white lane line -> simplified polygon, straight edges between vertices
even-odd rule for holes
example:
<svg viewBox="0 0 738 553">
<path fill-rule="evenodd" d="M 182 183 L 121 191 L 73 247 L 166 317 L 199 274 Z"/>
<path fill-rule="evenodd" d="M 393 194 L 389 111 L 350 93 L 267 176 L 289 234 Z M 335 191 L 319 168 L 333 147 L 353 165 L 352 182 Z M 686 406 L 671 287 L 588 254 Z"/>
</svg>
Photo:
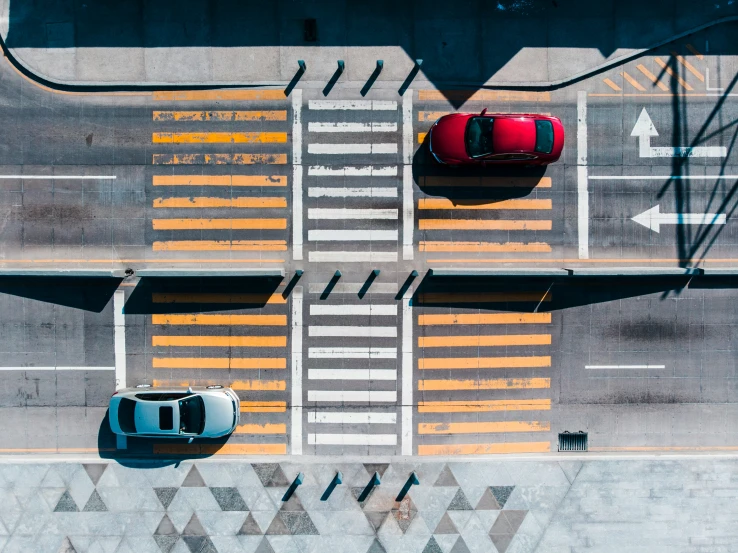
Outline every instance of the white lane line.
<svg viewBox="0 0 738 553">
<path fill-rule="evenodd" d="M 635 175 L 631 176 L 623 175 L 616 175 L 612 176 L 604 175 L 599 175 L 597 176 L 589 176 L 589 180 L 662 180 L 664 181 L 671 180 L 733 180 L 738 179 L 738 175 Z"/>
<path fill-rule="evenodd" d="M 389 208 L 387 209 L 367 209 L 329 208 L 310 208 L 308 211 L 308 219 L 345 220 L 349 219 L 354 220 L 398 220 L 398 210 Z"/>
<path fill-rule="evenodd" d="M 349 283 L 344 283 L 340 282 L 330 291 L 331 295 L 336 294 L 357 294 L 365 286 L 365 282 Z M 376 281 L 371 285 L 370 294 L 397 294 L 397 285 L 392 283 L 377 283 Z M 316 283 L 311 283 L 309 286 L 309 293 L 314 294 L 323 294 L 326 284 Z"/>
<path fill-rule="evenodd" d="M 351 412 L 318 412 L 310 411 L 308 414 L 308 423 L 325 424 L 396 424 L 396 413 Z"/>
<path fill-rule="evenodd" d="M 117 366 L 8 366 L 6 367 L 0 367 L 0 371 L 117 371 Z M 116 382 L 116 389 L 120 388 Z M 116 374 L 116 380 L 117 382 L 117 372 Z"/>
<path fill-rule="evenodd" d="M 390 446 L 395 446 L 397 438 L 395 434 L 314 434 L 308 433 L 308 445 L 334 445 L 349 446 L 353 445 Z"/>
<path fill-rule="evenodd" d="M 396 370 L 390 369 L 308 369 L 308 378 L 311 380 L 363 380 L 368 381 L 372 380 L 397 381 L 397 374 Z"/>
<path fill-rule="evenodd" d="M 397 144 L 391 143 L 353 144 L 349 143 L 317 144 L 312 143 L 308 145 L 308 153 L 313 154 L 327 154 L 331 155 L 350 154 L 397 154 Z"/>
<path fill-rule="evenodd" d="M 0 175 L 0 180 L 14 179 L 31 180 L 116 180 L 118 176 L 106 175 L 29 175 Z"/>
<path fill-rule="evenodd" d="M 302 123 L 301 119 L 302 101 L 302 89 L 297 89 L 292 91 L 292 101 L 293 121 L 292 130 L 293 152 L 292 207 L 293 214 L 292 231 L 292 240 L 293 260 L 303 260 L 303 178 L 302 155 Z"/>
<path fill-rule="evenodd" d="M 414 226 L 414 195 L 412 169 L 412 165 L 405 165 L 403 171 L 403 260 L 409 260 L 413 259 Z"/>
<path fill-rule="evenodd" d="M 397 166 L 356 166 L 338 167 L 316 166 L 310 166 L 308 169 L 308 176 L 372 176 L 377 177 L 384 176 L 388 177 L 393 176 L 397 176 L 398 173 Z"/>
<path fill-rule="evenodd" d="M 412 159 L 414 143 L 413 138 L 413 123 L 412 102 L 413 90 L 407 90 L 403 97 L 402 106 L 403 153 L 403 162 L 406 166 L 412 164 Z"/>
<path fill-rule="evenodd" d="M 375 338 L 384 337 L 393 338 L 397 337 L 397 328 L 394 326 L 309 326 L 309 336 L 312 337 L 368 337 Z"/>
<path fill-rule="evenodd" d="M 308 349 L 308 357 L 312 359 L 397 359 L 397 348 L 361 347 L 314 347 Z"/>
<path fill-rule="evenodd" d="M 397 132 L 397 123 L 381 123 L 377 122 L 365 123 L 358 123 L 340 122 L 336 123 L 322 122 L 310 122 L 308 125 L 309 132 L 328 133 L 341 133 L 345 132 L 352 133 L 375 132 Z"/>
<path fill-rule="evenodd" d="M 396 402 L 397 396 L 396 391 L 352 391 L 330 390 L 319 391 L 313 390 L 308 390 L 308 401 L 315 402 L 330 402 L 334 403 L 363 402 Z"/>
<path fill-rule="evenodd" d="M 363 110 L 388 111 L 397 109 L 397 102 L 393 101 L 351 100 L 310 100 L 308 108 L 312 110 Z"/>
<path fill-rule="evenodd" d="M 369 305 L 355 304 L 353 305 L 310 305 L 310 316 L 316 316 L 325 315 L 329 316 L 334 315 L 358 315 L 381 316 L 397 316 L 397 305 L 393 304 L 371 304 Z"/>
<path fill-rule="evenodd" d="M 397 241 L 398 237 L 398 230 L 341 230 L 308 230 L 308 241 Z"/>
<path fill-rule="evenodd" d="M 589 259 L 589 254 L 588 248 L 589 240 L 589 210 L 588 187 L 587 148 L 587 95 L 586 91 L 578 91 L 577 98 L 577 180 L 578 202 L 578 253 L 580 259 Z"/>
<path fill-rule="evenodd" d="M 414 288 L 410 286 L 404 295 L 402 302 L 403 306 L 402 335 L 402 360 L 401 401 L 401 453 L 408 456 L 412 455 L 413 448 L 412 441 L 413 432 L 412 417 L 413 393 L 413 338 L 412 333 L 413 318 L 411 300 Z"/>
<path fill-rule="evenodd" d="M 125 325 L 124 307 L 125 303 L 125 292 L 122 290 L 115 290 L 113 301 L 114 315 L 114 352 L 115 368 L 116 390 L 126 388 L 127 384 L 126 369 L 126 348 Z"/>
<path fill-rule="evenodd" d="M 644 365 L 586 365 L 584 369 L 593 370 L 625 369 L 664 369 L 667 367 L 664 365 L 652 365 L 646 364 Z"/>
<path fill-rule="evenodd" d="M 371 263 L 389 263 L 396 262 L 398 258 L 397 252 L 379 252 L 375 251 L 367 252 L 335 251 L 317 252 L 309 252 L 309 261 L 319 263 L 338 263 L 342 262 L 347 263 L 358 263 L 362 262 Z"/>
<path fill-rule="evenodd" d="M 291 454 L 301 456 L 303 440 L 302 417 L 303 373 L 303 292 L 302 286 L 296 286 L 291 295 L 291 365 L 291 389 L 292 393 L 291 402 Z"/>
<path fill-rule="evenodd" d="M 351 188 L 343 187 L 339 188 L 321 187 L 308 187 L 308 197 L 337 197 L 341 198 L 350 197 L 387 197 L 396 198 L 398 194 L 396 187 L 359 187 Z"/>
</svg>

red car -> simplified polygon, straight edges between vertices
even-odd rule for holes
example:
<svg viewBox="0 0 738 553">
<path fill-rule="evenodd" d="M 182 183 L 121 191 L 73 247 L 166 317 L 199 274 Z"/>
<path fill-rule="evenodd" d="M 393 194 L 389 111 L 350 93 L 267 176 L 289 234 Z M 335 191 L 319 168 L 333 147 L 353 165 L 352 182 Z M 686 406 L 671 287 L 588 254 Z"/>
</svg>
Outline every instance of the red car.
<svg viewBox="0 0 738 553">
<path fill-rule="evenodd" d="M 442 164 L 455 165 L 486 165 L 499 164 L 547 165 L 559 159 L 564 143 L 564 129 L 560 120 L 555 117 L 531 114 L 489 114 L 485 108 L 480 114 L 458 113 L 446 115 L 437 120 L 431 128 L 429 134 L 429 148 L 435 159 Z"/>
</svg>

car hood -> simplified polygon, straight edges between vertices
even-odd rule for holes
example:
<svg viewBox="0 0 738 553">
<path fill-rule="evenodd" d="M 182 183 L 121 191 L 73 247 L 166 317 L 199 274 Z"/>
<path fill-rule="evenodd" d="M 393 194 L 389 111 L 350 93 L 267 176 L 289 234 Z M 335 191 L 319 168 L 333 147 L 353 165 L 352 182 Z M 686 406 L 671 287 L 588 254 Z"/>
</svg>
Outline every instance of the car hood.
<svg viewBox="0 0 738 553">
<path fill-rule="evenodd" d="M 165 402 L 161 402 L 155 401 L 151 402 L 147 401 L 137 401 L 134 413 L 135 426 L 138 434 L 178 435 L 180 426 L 179 407 L 177 401 Z M 173 411 L 173 428 L 170 430 L 161 430 L 158 423 L 159 419 L 159 408 L 164 406 L 171 407 Z"/>
<path fill-rule="evenodd" d="M 495 153 L 533 152 L 535 147 L 536 135 L 535 121 L 530 118 L 512 118 L 500 117 L 494 119 L 492 134 L 493 136 L 493 149 Z"/>
<path fill-rule="evenodd" d="M 224 392 L 202 394 L 201 396 L 205 405 L 205 427 L 201 437 L 214 437 L 226 435 L 232 430 L 234 423 L 234 407 L 232 398 Z"/>
<path fill-rule="evenodd" d="M 467 160 L 469 157 L 466 151 L 464 137 L 467 123 L 472 114 L 452 114 L 441 118 L 431 129 L 431 138 L 430 147 L 433 153 L 445 160 Z"/>
</svg>

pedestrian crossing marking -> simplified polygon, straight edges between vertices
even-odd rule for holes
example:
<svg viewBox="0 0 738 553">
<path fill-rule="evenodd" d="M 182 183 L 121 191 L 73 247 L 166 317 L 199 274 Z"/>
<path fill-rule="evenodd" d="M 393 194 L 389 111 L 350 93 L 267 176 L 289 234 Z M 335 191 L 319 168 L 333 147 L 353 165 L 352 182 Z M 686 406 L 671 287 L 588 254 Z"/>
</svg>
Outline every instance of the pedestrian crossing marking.
<svg viewBox="0 0 738 553">
<path fill-rule="evenodd" d="M 157 198 L 153 200 L 153 208 L 253 208 L 257 209 L 262 208 L 287 208 L 287 202 L 285 197 L 242 197 L 230 198 L 208 197 L 173 197 L 169 198 Z"/>
<path fill-rule="evenodd" d="M 458 177 L 436 176 L 426 176 L 420 178 L 419 186 L 422 188 L 427 187 L 483 187 L 506 188 L 529 188 L 534 189 L 552 187 L 552 181 L 551 177 Z"/>
<path fill-rule="evenodd" d="M 452 199 L 444 198 L 422 198 L 418 200 L 418 209 L 423 210 L 552 210 L 552 200 L 548 199 L 515 199 L 495 201 L 484 203 L 455 203 Z"/>
<path fill-rule="evenodd" d="M 159 325 L 195 325 L 218 326 L 242 325 L 247 326 L 287 326 L 287 315 L 227 315 L 205 314 L 154 314 L 152 317 L 152 324 Z"/>
<path fill-rule="evenodd" d="M 551 399 L 529 399 L 515 400 L 505 399 L 503 400 L 487 400 L 483 401 L 467 400 L 435 401 L 418 401 L 418 413 L 438 413 L 455 412 L 459 413 L 466 412 L 474 413 L 479 412 L 514 411 L 523 410 L 551 410 Z"/>
<path fill-rule="evenodd" d="M 156 132 L 152 134 L 152 143 L 159 144 L 219 143 L 222 144 L 228 143 L 232 144 L 251 143 L 287 143 L 287 132 Z"/>
<path fill-rule="evenodd" d="M 286 380 L 245 380 L 243 381 L 233 381 L 230 386 L 233 390 L 240 391 L 286 391 Z"/>
<path fill-rule="evenodd" d="M 515 242 L 499 243 L 481 242 L 429 241 L 421 240 L 419 243 L 419 251 L 432 252 L 479 252 L 502 253 L 548 253 L 552 251 L 551 246 L 547 243 L 543 242 L 523 243 Z"/>
<path fill-rule="evenodd" d="M 286 228 L 286 219 L 282 218 L 244 218 L 222 219 L 188 218 L 180 219 L 152 219 L 153 230 L 227 230 L 232 229 L 236 230 L 251 229 L 263 230 L 270 229 L 282 229 Z M 280 241 L 262 241 L 267 244 L 278 243 L 286 243 L 282 240 Z"/>
<path fill-rule="evenodd" d="M 503 230 L 507 231 L 514 230 L 522 230 L 545 231 L 552 229 L 552 220 L 487 220 L 455 219 L 419 219 L 417 227 L 421 230 Z"/>
<path fill-rule="evenodd" d="M 478 422 L 420 423 L 418 426 L 418 433 L 422 435 L 439 435 L 462 434 L 491 433 L 524 432 L 546 432 L 550 431 L 550 423 L 539 421 L 503 421 L 499 422 Z"/>
<path fill-rule="evenodd" d="M 287 246 L 286 241 L 282 240 L 266 241 L 245 241 L 247 240 L 219 241 L 202 240 L 200 241 L 157 241 L 153 243 L 153 250 L 156 251 L 287 251 Z M 284 262 L 283 259 L 272 260 L 265 259 L 261 260 L 251 260 L 258 262 Z"/>
<path fill-rule="evenodd" d="M 287 343 L 287 336 L 188 336 L 174 336 L 152 335 L 152 347 L 266 347 L 286 347 Z"/>
<path fill-rule="evenodd" d="M 234 154 L 216 153 L 209 154 L 153 154 L 152 161 L 153 165 L 237 165 L 266 164 L 287 165 L 287 154 L 261 154 L 239 153 Z"/>
<path fill-rule="evenodd" d="M 282 401 L 240 401 L 240 413 L 263 413 L 282 412 L 286 412 L 286 402 Z"/>
<path fill-rule="evenodd" d="M 273 357 L 265 358 L 246 358 L 224 357 L 215 358 L 205 357 L 153 357 L 152 362 L 152 368 L 192 369 L 286 369 L 286 358 L 277 358 Z"/>
<path fill-rule="evenodd" d="M 236 427 L 234 434 L 286 434 L 286 424 L 282 423 L 264 423 L 262 424 L 254 423 L 248 424 L 241 424 Z"/>
<path fill-rule="evenodd" d="M 267 110 L 265 111 L 153 111 L 153 121 L 175 121 L 198 122 L 216 121 L 220 122 L 229 121 L 287 121 L 287 110 Z"/>
<path fill-rule="evenodd" d="M 443 325 L 474 325 L 497 324 L 551 324 L 551 313 L 486 313 L 484 314 L 424 314 L 418 316 L 418 323 L 420 326 Z"/>
<path fill-rule="evenodd" d="M 156 91 L 152 93 L 153 101 L 260 101 L 285 100 L 286 96 L 282 90 L 239 90 L 231 89 L 229 90 L 206 90 L 184 91 Z"/>
<path fill-rule="evenodd" d="M 446 456 L 461 455 L 511 454 L 534 453 L 541 453 L 550 452 L 550 442 L 507 442 L 505 443 L 473 444 L 433 445 L 418 445 L 418 455 L 424 456 L 429 455 L 442 455 Z"/>
<path fill-rule="evenodd" d="M 454 370 L 487 369 L 530 368 L 542 368 L 551 366 L 551 356 L 514 356 L 512 357 L 467 357 L 439 358 L 425 357 L 418 359 L 418 370 Z"/>
<path fill-rule="evenodd" d="M 551 102 L 551 97 L 550 92 L 517 91 L 511 90 L 479 90 L 471 94 L 469 90 L 418 90 L 418 100 L 423 101 L 440 101 L 461 100 L 465 102 Z"/>
<path fill-rule="evenodd" d="M 274 186 L 283 187 L 287 187 L 287 177 L 275 175 L 184 175 L 155 175 L 153 178 L 153 186 L 227 186 L 250 187 L 250 186 L 261 187 Z"/>
<path fill-rule="evenodd" d="M 425 379 L 418 381 L 418 391 L 457 391 L 490 390 L 533 389 L 539 389 L 550 388 L 550 378 L 499 378 L 497 379 L 449 379 L 445 380 Z"/>
<path fill-rule="evenodd" d="M 520 346 L 551 345 L 551 334 L 525 334 L 523 335 L 485 335 L 463 336 L 425 336 L 418 337 L 418 348 L 446 347 L 475 347 Z"/>
</svg>

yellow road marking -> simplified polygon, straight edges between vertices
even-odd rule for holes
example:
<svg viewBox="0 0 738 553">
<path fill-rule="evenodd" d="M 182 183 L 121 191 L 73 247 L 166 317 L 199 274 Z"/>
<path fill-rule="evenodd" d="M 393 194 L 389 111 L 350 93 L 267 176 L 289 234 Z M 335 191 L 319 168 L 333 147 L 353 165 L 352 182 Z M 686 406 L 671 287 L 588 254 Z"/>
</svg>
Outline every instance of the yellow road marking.
<svg viewBox="0 0 738 553">
<path fill-rule="evenodd" d="M 507 379 L 474 379 L 456 380 L 452 379 L 432 380 L 424 379 L 418 381 L 418 391 L 457 391 L 490 390 L 527 389 L 543 389 L 550 388 L 550 378 L 509 378 Z"/>
<path fill-rule="evenodd" d="M 191 303 L 220 304 L 286 304 L 287 300 L 280 294 L 253 294 L 209 293 L 152 293 L 152 303 L 165 303 L 187 304 Z"/>
<path fill-rule="evenodd" d="M 631 76 L 626 72 L 624 70 L 621 74 L 627 82 L 637 89 L 637 90 L 645 92 L 646 89 Z"/>
<path fill-rule="evenodd" d="M 478 369 L 536 368 L 551 367 L 551 356 L 514 356 L 512 357 L 470 357 L 448 358 L 422 358 L 418 359 L 418 370 L 455 370 Z"/>
<path fill-rule="evenodd" d="M 486 335 L 464 336 L 427 336 L 418 338 L 418 347 L 423 348 L 446 347 L 484 347 L 507 346 L 520 346 L 551 345 L 551 334 L 525 334 L 523 335 Z"/>
<path fill-rule="evenodd" d="M 479 90 L 471 94 L 466 90 L 418 90 L 418 100 L 423 101 L 432 101 L 439 100 L 443 101 L 456 100 L 461 100 L 465 102 L 487 101 L 504 102 L 522 101 L 525 102 L 549 102 L 551 99 L 550 92 L 537 92 L 521 91 L 499 90 Z"/>
<path fill-rule="evenodd" d="M 497 324 L 551 324 L 551 313 L 486 313 L 484 314 L 426 314 L 418 316 L 418 326 L 449 325 L 474 325 Z"/>
<path fill-rule="evenodd" d="M 286 197 L 244 197 L 230 198 L 208 197 L 172 197 L 170 198 L 157 198 L 153 200 L 153 207 L 156 208 L 283 208 L 287 207 Z"/>
<path fill-rule="evenodd" d="M 212 241 L 205 240 L 201 241 L 157 241 L 153 243 L 153 251 L 287 251 L 286 241 L 279 240 L 269 241 Z"/>
<path fill-rule="evenodd" d="M 552 200 L 548 199 L 517 199 L 503 200 L 486 203 L 456 203 L 452 200 L 447 198 L 422 198 L 418 200 L 418 209 L 423 210 L 510 210 L 552 210 Z"/>
<path fill-rule="evenodd" d="M 421 187 L 484 187 L 507 188 L 551 188 L 552 184 L 551 177 L 455 177 L 433 176 L 421 177 Z"/>
<path fill-rule="evenodd" d="M 286 424 L 282 423 L 273 423 L 255 424 L 250 424 L 238 425 L 233 434 L 286 434 Z"/>
<path fill-rule="evenodd" d="M 526 243 L 518 243 L 514 242 L 502 243 L 478 242 L 428 241 L 419 241 L 419 251 L 434 252 L 485 252 L 506 253 L 510 252 L 517 253 L 547 253 L 552 251 L 550 245 L 544 242 Z"/>
<path fill-rule="evenodd" d="M 657 86 L 663 91 L 669 91 L 668 87 L 663 83 L 651 72 L 642 64 L 639 64 L 637 67 L 638 70 L 648 78 L 651 82 Z"/>
<path fill-rule="evenodd" d="M 153 165 L 238 165 L 261 164 L 270 164 L 285 165 L 287 162 L 287 154 L 255 154 L 239 153 L 237 154 L 153 154 L 152 161 Z"/>
<path fill-rule="evenodd" d="M 185 218 L 181 219 L 152 219 L 153 230 L 219 230 L 236 229 L 240 230 L 253 229 L 282 229 L 286 228 L 286 219 L 276 218 L 254 218 L 222 219 Z M 256 241 L 268 244 L 276 241 Z"/>
<path fill-rule="evenodd" d="M 287 176 L 244 175 L 154 175 L 153 180 L 153 186 L 276 186 L 283 187 L 287 186 Z"/>
<path fill-rule="evenodd" d="M 191 369 L 286 369 L 286 358 L 253 358 L 209 357 L 153 357 L 152 362 L 152 368 Z"/>
<path fill-rule="evenodd" d="M 541 230 L 551 230 L 552 226 L 552 220 L 479 220 L 463 219 L 459 220 L 451 219 L 419 219 L 419 230 Z"/>
<path fill-rule="evenodd" d="M 175 314 L 154 314 L 152 317 L 152 324 L 159 325 L 194 325 L 217 326 L 245 325 L 248 326 L 287 326 L 287 315 L 226 315 L 204 314 L 187 314 L 183 315 Z"/>
<path fill-rule="evenodd" d="M 551 406 L 551 399 L 524 399 L 522 400 L 495 400 L 473 401 L 460 400 L 448 401 L 418 401 L 418 413 L 473 412 L 486 412 L 505 411 L 528 410 L 550 410 Z"/>
<path fill-rule="evenodd" d="M 230 386 L 233 390 L 242 391 L 282 391 L 286 390 L 286 381 L 282 380 L 250 380 L 246 381 L 233 381 Z"/>
<path fill-rule="evenodd" d="M 680 63 L 701 82 L 705 82 L 705 77 L 691 64 L 682 56 L 678 54 L 674 51 L 670 52 L 677 60 Z"/>
<path fill-rule="evenodd" d="M 287 115 L 287 110 L 276 110 L 272 111 L 153 111 L 153 121 L 190 121 L 194 122 L 209 121 L 286 121 Z"/>
<path fill-rule="evenodd" d="M 157 91 L 152 94 L 153 100 L 158 101 L 204 101 L 213 100 L 238 101 L 285 100 L 286 96 L 282 90 L 207 90 L 185 91 Z"/>
<path fill-rule="evenodd" d="M 508 442 L 506 443 L 468 444 L 438 445 L 418 445 L 418 455 L 472 455 L 495 454 L 532 453 L 542 453 L 550 451 L 550 442 Z"/>
<path fill-rule="evenodd" d="M 195 455 L 286 455 L 287 451 L 287 445 L 275 443 L 233 444 L 229 443 L 223 444 L 174 444 L 162 443 L 153 445 L 153 453 L 159 455 L 184 455 L 188 456 Z"/>
<path fill-rule="evenodd" d="M 286 347 L 287 343 L 287 336 L 172 336 L 154 335 L 152 338 L 152 347 Z"/>
<path fill-rule="evenodd" d="M 280 412 L 286 412 L 286 402 L 282 401 L 240 401 L 240 412 L 255 413 Z"/>
<path fill-rule="evenodd" d="M 622 89 L 614 82 L 610 79 L 609 78 L 605 78 L 604 77 L 603 82 L 612 89 L 616 91 L 621 91 Z"/>
<path fill-rule="evenodd" d="M 694 89 L 676 73 L 659 57 L 655 57 L 654 59 L 657 64 L 666 72 L 673 78 L 677 80 L 682 87 L 689 91 Z"/>
<path fill-rule="evenodd" d="M 473 434 L 480 433 L 546 432 L 550 431 L 550 423 L 539 421 L 502 421 L 502 422 L 434 423 L 418 423 L 418 434 L 425 435 Z"/>
<path fill-rule="evenodd" d="M 694 55 L 700 60 L 704 60 L 704 55 L 699 52 L 692 44 L 686 44 L 686 48 Z"/>
<path fill-rule="evenodd" d="M 417 138 L 418 144 L 422 144 L 425 140 L 427 135 L 427 132 L 418 132 Z"/>
<path fill-rule="evenodd" d="M 152 134 L 152 143 L 182 144 L 183 143 L 287 143 L 287 133 L 283 132 L 197 132 L 186 133 L 158 132 Z"/>
<path fill-rule="evenodd" d="M 550 302 L 552 295 L 550 292 L 502 292 L 440 293 L 421 293 L 418 297 L 418 304 L 449 303 L 490 303 L 523 302 L 539 302 L 543 301 Z"/>
<path fill-rule="evenodd" d="M 446 111 L 418 111 L 418 122 L 434 122 L 438 119 L 446 115 L 452 114 L 456 112 Z M 496 110 L 495 109 L 494 114 L 500 114 L 519 113 L 517 112 L 512 112 Z M 537 112 L 537 115 L 551 116 L 551 112 Z"/>
</svg>

